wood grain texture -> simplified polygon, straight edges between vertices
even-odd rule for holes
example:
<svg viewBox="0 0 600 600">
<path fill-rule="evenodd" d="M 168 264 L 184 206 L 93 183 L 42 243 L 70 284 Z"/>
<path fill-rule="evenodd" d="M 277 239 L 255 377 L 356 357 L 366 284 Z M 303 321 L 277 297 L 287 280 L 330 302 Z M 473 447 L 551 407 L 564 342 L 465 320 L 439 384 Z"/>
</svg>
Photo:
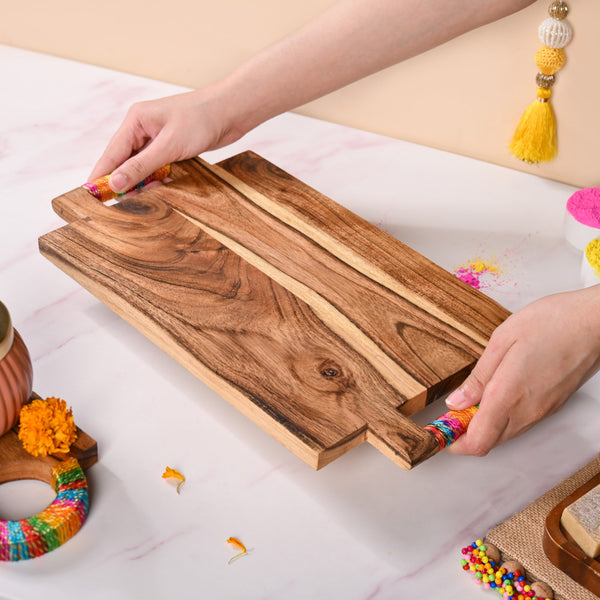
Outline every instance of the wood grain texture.
<svg viewBox="0 0 600 600">
<path fill-rule="evenodd" d="M 459 383 L 472 368 L 493 328 L 509 313 L 421 256 L 257 156 L 246 152 L 216 167 L 192 159 L 174 166 L 174 181 L 124 198 L 112 207 L 82 201 L 79 189 L 53 200 L 54 209 L 72 223 L 39 239 L 42 253 L 239 409 L 313 467 L 319 468 L 366 440 L 404 468 L 410 468 L 436 452 L 431 435 L 407 417 Z"/>
<path fill-rule="evenodd" d="M 398 240 L 254 153 L 245 152 L 218 163 L 222 170 L 231 174 L 285 209 L 305 229 L 310 229 L 315 237 L 323 241 L 323 245 L 352 258 L 348 260 L 370 278 L 437 316 L 468 336 L 478 345 L 485 346 L 493 330 L 508 317 L 509 312 L 496 302 L 455 277 L 450 277 L 448 272 Z"/>
<path fill-rule="evenodd" d="M 322 195 L 306 200 L 308 208 L 323 205 L 328 217 L 322 223 L 295 208 L 299 189 L 308 188 L 299 181 L 292 187 L 279 175 L 279 188 L 274 187 L 271 165 L 257 156 L 238 156 L 238 172 L 249 173 L 262 166 L 252 184 L 271 182 L 271 196 L 267 197 L 221 169 L 196 161 L 187 162 L 188 176 L 177 179 L 164 200 L 194 223 L 310 304 L 335 331 L 371 361 L 387 380 L 408 399 L 402 411 L 412 414 L 449 389 L 449 383 L 458 372 L 463 379 L 480 354 L 491 332 L 509 314 L 504 309 L 407 247 Z M 387 255 L 395 257 L 392 265 L 379 253 L 387 245 Z M 456 302 L 453 289 L 467 300 Z M 377 264 L 386 264 L 385 271 Z"/>
</svg>

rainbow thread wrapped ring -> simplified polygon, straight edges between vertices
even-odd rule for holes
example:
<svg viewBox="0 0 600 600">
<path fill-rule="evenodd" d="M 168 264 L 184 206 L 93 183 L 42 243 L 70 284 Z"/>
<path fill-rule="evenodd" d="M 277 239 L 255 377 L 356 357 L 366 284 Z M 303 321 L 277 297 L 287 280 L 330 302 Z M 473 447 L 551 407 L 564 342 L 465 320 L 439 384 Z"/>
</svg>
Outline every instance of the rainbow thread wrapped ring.
<svg viewBox="0 0 600 600">
<path fill-rule="evenodd" d="M 114 199 L 132 191 L 141 188 L 154 181 L 159 181 L 168 177 L 171 171 L 171 165 L 167 164 L 154 172 L 135 186 L 123 193 L 117 193 L 112 190 L 109 185 L 109 174 L 86 183 L 82 187 L 84 188 L 100 201 L 105 202 Z"/>
<path fill-rule="evenodd" d="M 465 433 L 473 417 L 479 408 L 479 404 L 460 410 L 450 410 L 423 427 L 433 436 L 441 450 L 453 443 L 461 436 Z"/>
<path fill-rule="evenodd" d="M 44 510 L 34 516 L 16 521 L 0 520 L 0 561 L 17 561 L 38 557 L 55 549 L 63 544 L 77 533 L 85 521 L 89 508 L 88 484 L 84 473 L 76 458 L 70 458 L 52 468 L 52 484 L 57 494 L 56 499 Z"/>
</svg>

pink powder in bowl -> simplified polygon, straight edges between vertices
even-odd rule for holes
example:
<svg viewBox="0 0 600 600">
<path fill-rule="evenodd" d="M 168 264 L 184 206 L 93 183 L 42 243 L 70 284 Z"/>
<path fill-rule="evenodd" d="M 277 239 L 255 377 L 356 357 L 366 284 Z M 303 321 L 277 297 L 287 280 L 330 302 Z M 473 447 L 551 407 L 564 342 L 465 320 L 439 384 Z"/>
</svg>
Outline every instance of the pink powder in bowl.
<svg viewBox="0 0 600 600">
<path fill-rule="evenodd" d="M 578 222 L 591 227 L 600 228 L 600 187 L 589 187 L 577 191 L 567 200 L 567 210 Z"/>
</svg>

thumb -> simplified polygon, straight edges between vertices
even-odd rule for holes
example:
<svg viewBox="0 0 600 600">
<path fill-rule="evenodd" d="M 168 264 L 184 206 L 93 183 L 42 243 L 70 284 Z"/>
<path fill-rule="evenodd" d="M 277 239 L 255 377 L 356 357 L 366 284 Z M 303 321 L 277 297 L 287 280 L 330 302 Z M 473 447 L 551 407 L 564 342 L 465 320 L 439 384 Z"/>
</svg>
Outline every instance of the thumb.
<svg viewBox="0 0 600 600">
<path fill-rule="evenodd" d="M 110 174 L 109 185 L 112 190 L 117 193 L 122 193 L 131 189 L 169 161 L 162 156 L 164 153 L 160 151 L 160 145 L 155 142 L 150 144 L 145 149 L 131 157 Z"/>
<path fill-rule="evenodd" d="M 447 397 L 446 402 L 447 406 L 452 410 L 461 410 L 480 403 L 485 389 L 501 361 L 502 355 L 491 343 L 485 350 L 468 377 L 459 387 Z"/>
<path fill-rule="evenodd" d="M 454 391 L 447 397 L 446 402 L 447 407 L 452 410 L 461 410 L 475 405 L 480 402 L 485 388 L 485 383 L 479 377 L 474 369 L 461 386 Z"/>
<path fill-rule="evenodd" d="M 137 155 L 127 160 L 126 162 L 110 174 L 109 181 L 109 185 L 112 190 L 117 193 L 123 193 L 131 189 L 153 172 L 151 168 L 147 167 L 146 163 L 141 155 Z"/>
</svg>

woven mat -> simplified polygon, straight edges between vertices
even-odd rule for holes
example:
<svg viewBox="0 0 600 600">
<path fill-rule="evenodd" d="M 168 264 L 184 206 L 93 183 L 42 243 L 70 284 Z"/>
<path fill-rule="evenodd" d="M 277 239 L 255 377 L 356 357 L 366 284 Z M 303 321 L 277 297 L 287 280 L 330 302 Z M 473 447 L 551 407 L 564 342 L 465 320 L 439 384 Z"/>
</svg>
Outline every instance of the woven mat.
<svg viewBox="0 0 600 600">
<path fill-rule="evenodd" d="M 551 563 L 544 553 L 542 542 L 546 516 L 553 508 L 587 481 L 600 472 L 600 454 L 595 459 L 571 476 L 560 483 L 526 508 L 490 531 L 486 537 L 486 541 L 497 546 L 502 553 L 504 560 L 516 560 L 523 565 L 530 579 L 546 582 L 554 591 L 557 600 L 599 600 L 597 596 L 579 584 Z"/>
</svg>

